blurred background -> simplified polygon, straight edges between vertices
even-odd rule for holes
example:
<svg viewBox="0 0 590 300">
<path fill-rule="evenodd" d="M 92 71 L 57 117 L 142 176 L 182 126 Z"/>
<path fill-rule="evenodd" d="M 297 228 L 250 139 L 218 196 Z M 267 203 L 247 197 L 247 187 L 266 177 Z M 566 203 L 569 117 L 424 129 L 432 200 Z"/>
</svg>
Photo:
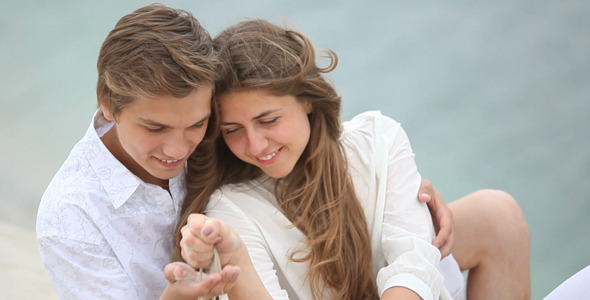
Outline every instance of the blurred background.
<svg viewBox="0 0 590 300">
<path fill-rule="evenodd" d="M 193 13 L 213 36 L 228 25 L 247 18 L 264 18 L 276 23 L 284 23 L 307 34 L 317 49 L 333 49 L 339 56 L 339 66 L 330 76 L 344 100 L 343 118 L 348 119 L 362 111 L 378 109 L 402 123 L 410 137 L 422 176 L 431 180 L 449 202 L 483 187 L 506 190 L 518 200 L 528 220 L 532 237 L 532 299 L 541 299 L 566 278 L 590 264 L 590 225 L 586 217 L 590 211 L 590 11 L 589 1 L 454 1 L 450 3 L 431 1 L 409 2 L 403 1 L 160 1 Z M 85 133 L 95 108 L 96 62 L 101 43 L 120 17 L 150 2 L 142 1 L 32 1 L 4 1 L 0 2 L 0 211 L 0 221 L 32 235 L 39 200 L 45 188 L 74 145 Z"/>
</svg>

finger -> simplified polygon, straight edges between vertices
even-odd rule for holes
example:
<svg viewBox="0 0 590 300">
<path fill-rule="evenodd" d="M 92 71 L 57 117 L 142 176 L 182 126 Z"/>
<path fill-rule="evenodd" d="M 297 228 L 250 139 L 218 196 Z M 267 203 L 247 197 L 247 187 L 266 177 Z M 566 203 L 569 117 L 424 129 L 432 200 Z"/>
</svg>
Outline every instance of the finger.
<svg viewBox="0 0 590 300">
<path fill-rule="evenodd" d="M 232 227 L 219 220 L 201 215 L 195 214 L 190 216 L 186 225 L 181 228 L 182 239 L 180 243 L 181 253 L 184 260 L 194 267 L 208 268 L 211 264 L 213 260 L 213 248 L 217 249 L 222 266 L 228 264 L 236 251 L 238 251 L 243 243 L 239 236 Z"/>
<path fill-rule="evenodd" d="M 224 283 L 222 283 L 222 278 L 220 274 L 212 274 L 210 275 L 204 275 L 204 279 L 200 282 L 198 284 L 195 288 L 195 290 L 192 294 L 205 297 L 207 299 L 216 297 L 222 294 L 223 290 Z"/>
<path fill-rule="evenodd" d="M 439 247 L 446 243 L 448 239 L 449 239 L 453 232 L 452 219 L 452 213 L 449 209 L 445 210 L 442 207 L 434 212 L 439 217 L 436 220 L 433 218 L 434 223 L 437 234 L 435 239 L 432 243 L 436 246 Z"/>
<path fill-rule="evenodd" d="M 231 290 L 235 284 L 240 273 L 240 268 L 236 266 L 226 266 L 219 275 L 221 276 L 221 280 L 214 286 L 213 286 L 209 292 L 210 295 L 218 296 L 219 295 L 225 294 L 231 291 Z"/>
<path fill-rule="evenodd" d="M 221 236 L 223 223 L 221 221 L 204 217 L 201 215 L 194 215 L 181 230 L 182 237 L 180 242 L 181 254 L 184 260 L 188 262 L 192 266 L 196 268 L 209 268 L 214 258 L 213 250 L 222 240 Z"/>
<path fill-rule="evenodd" d="M 174 262 L 165 266 L 164 271 L 165 276 L 167 280 L 171 283 L 178 281 L 187 279 L 192 280 L 196 280 L 198 275 L 196 271 L 191 267 L 187 264 L 182 262 Z"/>
<path fill-rule="evenodd" d="M 439 248 L 441 252 L 443 257 L 446 257 L 451 252 L 454 245 L 453 226 L 452 212 L 447 208 L 446 214 L 442 214 L 443 216 L 438 222 L 438 233 L 433 243 L 433 244 Z"/>
<path fill-rule="evenodd" d="M 208 299 L 218 296 L 224 291 L 224 287 L 228 285 L 226 282 L 222 282 L 222 274 L 202 275 L 185 263 L 179 262 L 174 262 L 167 265 L 164 270 L 165 276 L 170 283 L 169 288 L 174 291 L 172 293 L 187 299 L 194 299 L 201 297 Z M 229 278 L 233 278 L 230 275 Z M 234 280 L 230 282 L 236 282 Z"/>
<path fill-rule="evenodd" d="M 427 179 L 422 179 L 421 185 L 420 188 L 418 195 L 418 199 L 423 202 L 428 202 L 432 199 L 433 191 L 433 187 L 431 181 Z"/>
<path fill-rule="evenodd" d="M 207 218 L 205 215 L 201 214 L 190 214 L 188 218 L 187 219 L 187 224 L 185 225 L 189 230 L 190 232 L 196 236 L 199 236 L 203 226 Z"/>
<path fill-rule="evenodd" d="M 243 243 L 239 236 L 232 227 L 216 219 L 211 218 L 206 221 L 207 224 L 206 227 L 213 227 L 213 233 L 211 233 L 210 241 L 215 241 L 214 247 L 218 251 L 220 259 L 221 265 L 224 266 L 229 263 L 231 259 L 238 250 Z"/>
<path fill-rule="evenodd" d="M 171 263 L 167 265 L 166 265 L 164 269 L 164 272 L 165 276 L 169 283 L 173 283 L 177 281 L 178 277 L 181 277 L 182 275 L 183 274 L 177 275 L 176 266 L 177 268 L 177 263 Z"/>
<path fill-rule="evenodd" d="M 449 226 L 440 226 L 440 228 L 435 238 L 432 243 L 432 244 L 438 248 L 442 247 L 445 243 L 447 243 L 451 236 L 452 232 Z"/>
<path fill-rule="evenodd" d="M 216 219 L 208 218 L 204 223 L 204 225 L 200 232 L 201 236 L 205 239 L 210 243 L 215 244 L 219 243 L 222 240 L 224 231 L 222 230 L 223 226 L 222 222 Z"/>
<path fill-rule="evenodd" d="M 213 260 L 213 253 L 210 251 L 201 252 L 192 250 L 188 247 L 184 245 L 181 245 L 181 255 L 185 262 L 194 268 L 208 268 L 211 264 Z"/>
<path fill-rule="evenodd" d="M 439 249 L 441 253 L 441 258 L 443 258 L 447 256 L 452 252 L 453 240 L 453 236 L 451 236 L 447 242 L 442 245 Z"/>
<path fill-rule="evenodd" d="M 225 288 L 225 283 L 221 280 L 209 290 L 208 294 L 212 296 L 213 297 L 221 295 L 227 293 L 226 289 Z"/>
<path fill-rule="evenodd" d="M 442 241 L 440 242 L 441 244 L 439 247 L 439 249 L 443 258 L 447 256 L 452 252 L 454 244 L 454 236 L 452 232 L 449 235 L 448 239 L 446 241 Z"/>
<path fill-rule="evenodd" d="M 420 191 L 418 198 L 421 202 L 430 203 L 430 202 L 432 199 L 432 195 L 426 192 Z"/>
<path fill-rule="evenodd" d="M 186 226 L 191 234 L 209 244 L 214 244 L 218 242 L 221 238 L 220 233 L 221 235 L 222 227 L 223 225 L 221 221 L 211 218 L 209 218 L 201 214 L 192 214 L 188 219 Z"/>
<path fill-rule="evenodd" d="M 202 234 L 200 233 L 204 224 L 206 220 L 205 216 L 197 214 L 191 214 L 188 219 L 186 224 L 181 228 L 181 247 L 185 247 L 193 251 L 202 252 L 209 251 L 212 247 L 208 241 L 204 239 Z"/>
<path fill-rule="evenodd" d="M 192 233 L 188 226 L 183 226 L 181 229 L 181 240 L 182 244 L 181 245 L 189 248 L 194 251 L 201 252 L 207 252 L 212 251 L 213 247 L 214 247 L 215 243 L 210 240 L 210 239 L 203 236 L 200 233 L 196 235 Z"/>
<path fill-rule="evenodd" d="M 225 285 L 224 288 L 225 293 L 229 293 L 237 281 L 238 278 L 241 272 L 241 269 L 237 266 L 231 266 L 229 265 L 223 268 L 221 275 L 222 277 L 222 283 L 223 281 Z"/>
</svg>

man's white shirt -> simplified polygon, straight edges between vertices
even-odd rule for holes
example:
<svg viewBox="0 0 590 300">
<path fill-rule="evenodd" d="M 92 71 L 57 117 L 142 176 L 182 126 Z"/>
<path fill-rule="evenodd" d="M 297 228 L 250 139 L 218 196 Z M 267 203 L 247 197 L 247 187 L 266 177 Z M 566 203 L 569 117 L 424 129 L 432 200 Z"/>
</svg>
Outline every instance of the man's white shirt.
<svg viewBox="0 0 590 300">
<path fill-rule="evenodd" d="M 132 173 L 115 158 L 100 139 L 114 125 L 102 117 L 101 113 L 96 113 L 86 134 L 74 147 L 70 154 L 49 185 L 41 200 L 37 218 L 37 237 L 42 258 L 57 291 L 61 299 L 159 299 L 167 283 L 162 270 L 173 258 L 175 228 L 185 193 L 184 172 L 170 180 L 170 192 L 156 185 L 146 183 Z"/>
</svg>

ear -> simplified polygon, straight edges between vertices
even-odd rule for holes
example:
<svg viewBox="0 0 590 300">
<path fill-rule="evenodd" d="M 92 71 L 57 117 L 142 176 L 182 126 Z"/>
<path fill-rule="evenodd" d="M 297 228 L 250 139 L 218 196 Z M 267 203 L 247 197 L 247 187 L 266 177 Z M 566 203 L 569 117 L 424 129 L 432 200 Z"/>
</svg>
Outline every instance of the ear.
<svg viewBox="0 0 590 300">
<path fill-rule="evenodd" d="M 313 105 L 310 101 L 306 101 L 304 105 L 305 112 L 308 114 L 312 114 L 311 113 L 313 109 Z"/>
<path fill-rule="evenodd" d="M 106 119 L 110 121 L 114 121 L 114 117 L 111 113 L 109 107 L 110 109 L 110 106 L 107 99 L 108 99 L 108 96 L 104 95 L 106 96 L 102 96 L 99 101 L 100 103 L 100 108 L 102 113 L 105 118 Z"/>
</svg>

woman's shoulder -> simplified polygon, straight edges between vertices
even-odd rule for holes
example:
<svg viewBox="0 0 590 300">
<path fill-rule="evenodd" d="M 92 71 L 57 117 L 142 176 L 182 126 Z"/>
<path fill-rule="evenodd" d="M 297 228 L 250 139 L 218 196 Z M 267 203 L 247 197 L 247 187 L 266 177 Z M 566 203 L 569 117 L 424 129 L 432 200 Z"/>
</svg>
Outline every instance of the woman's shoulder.
<svg viewBox="0 0 590 300">
<path fill-rule="evenodd" d="M 381 153 L 388 153 L 400 148 L 409 143 L 408 138 L 400 123 L 387 116 L 383 115 L 380 111 L 370 111 L 359 114 L 349 121 L 344 123 L 340 142 L 352 166 L 356 161 L 361 164 L 370 164 L 374 160 L 376 155 L 381 155 Z"/>
<path fill-rule="evenodd" d="M 363 130 L 373 131 L 382 129 L 386 127 L 400 127 L 400 123 L 389 117 L 383 114 L 378 110 L 373 111 L 367 111 L 359 114 L 355 116 L 350 120 L 343 123 L 343 132 L 349 132 L 357 130 Z"/>
<path fill-rule="evenodd" d="M 343 123 L 342 134 L 342 140 L 344 144 L 352 142 L 355 143 L 366 141 L 364 142 L 372 142 L 375 138 L 380 137 L 385 134 L 388 139 L 394 136 L 397 131 L 401 129 L 400 123 L 389 117 L 381 113 L 381 111 L 367 111 L 357 115 L 350 120 Z"/>
</svg>

